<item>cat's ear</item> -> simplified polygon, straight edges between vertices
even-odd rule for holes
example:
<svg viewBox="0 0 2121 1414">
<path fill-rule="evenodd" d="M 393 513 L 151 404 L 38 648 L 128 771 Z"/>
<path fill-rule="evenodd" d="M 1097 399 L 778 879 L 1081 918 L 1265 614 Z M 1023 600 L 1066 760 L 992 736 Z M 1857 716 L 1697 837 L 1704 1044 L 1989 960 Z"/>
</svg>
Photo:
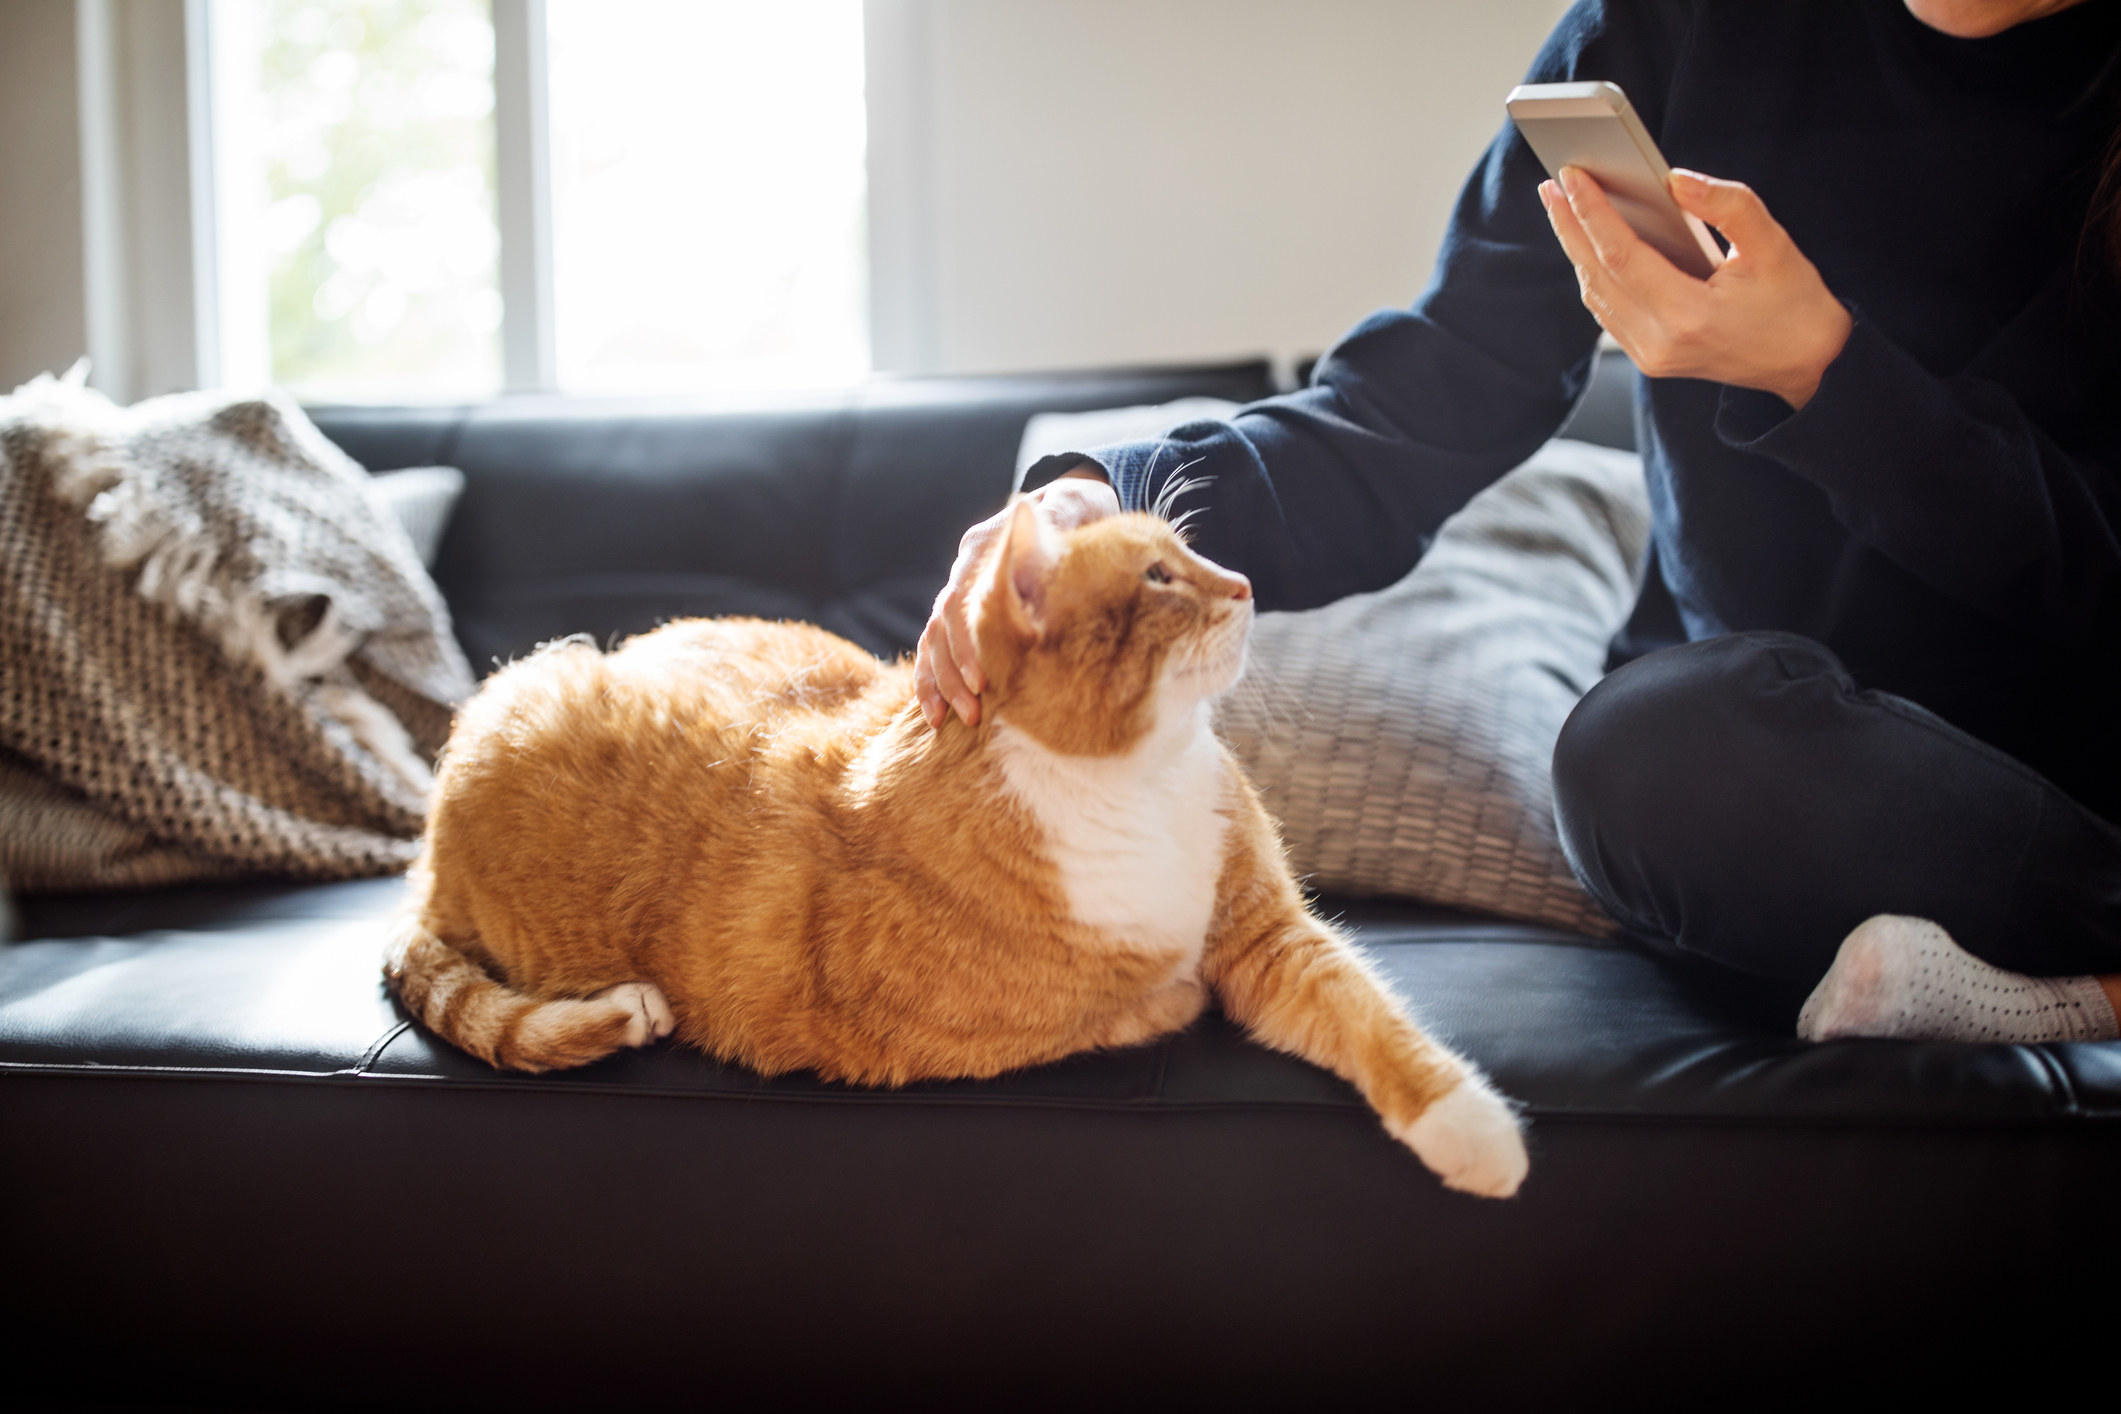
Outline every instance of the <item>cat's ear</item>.
<svg viewBox="0 0 2121 1414">
<path fill-rule="evenodd" d="M 1014 505 L 996 568 L 994 591 L 1000 609 L 1014 629 L 1032 639 L 1041 636 L 1046 624 L 1047 590 L 1058 552 L 1053 533 L 1039 518 L 1032 502 L 1021 498 Z"/>
</svg>

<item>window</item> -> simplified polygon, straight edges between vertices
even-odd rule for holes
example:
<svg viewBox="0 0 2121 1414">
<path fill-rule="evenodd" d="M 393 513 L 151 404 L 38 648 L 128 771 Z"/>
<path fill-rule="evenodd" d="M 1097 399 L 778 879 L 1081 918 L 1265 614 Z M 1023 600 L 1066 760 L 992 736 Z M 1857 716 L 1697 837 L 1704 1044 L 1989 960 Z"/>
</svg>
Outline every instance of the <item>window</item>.
<svg viewBox="0 0 2121 1414">
<path fill-rule="evenodd" d="M 267 377 L 305 392 L 358 392 L 384 396 L 464 396 L 499 388 L 501 306 L 495 206 L 492 27 L 482 0 L 220 0 L 213 33 L 216 74 L 228 76 L 214 104 L 221 243 L 247 249 L 255 264 L 222 259 L 224 346 L 233 362 L 248 339 L 263 338 Z M 261 293 L 265 328 L 255 329 L 255 311 Z M 263 276 L 263 291 L 243 288 Z"/>
<path fill-rule="evenodd" d="M 548 21 L 556 350 L 561 386 L 606 391 L 674 387 L 826 384 L 859 378 L 869 370 L 865 321 L 863 44 L 860 0 L 551 0 Z"/>
<path fill-rule="evenodd" d="M 212 0 L 213 148 L 221 339 L 226 371 L 250 368 L 309 397 L 468 397 L 511 386 L 611 393 L 827 385 L 867 373 L 863 48 L 861 0 L 501 0 L 499 16 L 482 0 Z"/>
</svg>

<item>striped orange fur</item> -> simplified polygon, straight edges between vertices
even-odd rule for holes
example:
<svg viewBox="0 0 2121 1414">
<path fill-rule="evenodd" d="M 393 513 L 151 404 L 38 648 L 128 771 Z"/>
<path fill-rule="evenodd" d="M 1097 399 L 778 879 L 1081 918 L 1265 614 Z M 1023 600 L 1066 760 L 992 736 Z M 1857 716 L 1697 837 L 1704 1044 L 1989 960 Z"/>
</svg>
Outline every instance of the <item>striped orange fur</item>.
<svg viewBox="0 0 2121 1414">
<path fill-rule="evenodd" d="M 1259 799 L 1209 728 L 1210 702 L 1240 674 L 1252 607 L 1246 582 L 1192 553 L 1161 520 L 1129 514 L 1058 535 L 1021 502 L 979 589 L 976 634 L 988 679 L 980 725 L 929 729 L 914 702 L 910 675 L 815 627 L 733 619 L 676 622 L 605 653 L 584 642 L 552 646 L 495 674 L 461 712 L 442 762 L 413 904 L 385 963 L 390 985 L 426 1027 L 494 1065 L 531 1071 L 575 1066 L 664 1035 L 768 1074 L 800 1069 L 863 1085 L 993 1075 L 1096 1047 L 1129 1046 L 1190 1024 L 1212 995 L 1260 1041 L 1326 1066 L 1358 1086 L 1391 1131 L 1453 1186 L 1493 1196 L 1514 1192 L 1527 1166 L 1514 1115 L 1470 1065 L 1420 1032 L 1345 939 L 1308 910 Z"/>
</svg>

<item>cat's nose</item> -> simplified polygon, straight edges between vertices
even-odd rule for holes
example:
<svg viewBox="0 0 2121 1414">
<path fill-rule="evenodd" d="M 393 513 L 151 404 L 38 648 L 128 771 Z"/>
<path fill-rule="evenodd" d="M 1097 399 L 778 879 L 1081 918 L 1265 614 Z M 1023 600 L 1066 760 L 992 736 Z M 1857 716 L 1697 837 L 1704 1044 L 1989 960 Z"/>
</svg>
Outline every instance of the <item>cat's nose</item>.
<svg viewBox="0 0 2121 1414">
<path fill-rule="evenodd" d="M 1248 578 L 1240 574 L 1232 574 L 1231 576 L 1232 584 L 1230 597 L 1234 600 L 1242 602 L 1251 598 L 1252 592 L 1251 586 Z"/>
</svg>

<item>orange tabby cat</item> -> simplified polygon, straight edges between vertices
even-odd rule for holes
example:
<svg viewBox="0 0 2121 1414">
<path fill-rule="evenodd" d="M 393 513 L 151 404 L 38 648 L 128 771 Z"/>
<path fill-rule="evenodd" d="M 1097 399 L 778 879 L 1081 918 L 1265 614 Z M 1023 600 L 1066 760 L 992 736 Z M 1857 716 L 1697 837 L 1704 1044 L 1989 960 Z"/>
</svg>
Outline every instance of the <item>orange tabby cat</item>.
<svg viewBox="0 0 2121 1414">
<path fill-rule="evenodd" d="M 1474 1069 L 1416 1029 L 1345 940 L 1308 912 L 1261 803 L 1209 726 L 1210 701 L 1239 677 L 1252 616 L 1249 583 L 1193 554 L 1163 521 L 1129 514 L 1058 534 L 1021 501 L 978 593 L 977 647 L 989 679 L 980 726 L 929 729 L 914 701 L 910 675 L 815 627 L 736 620 L 675 622 L 606 654 L 583 642 L 550 647 L 497 673 L 462 711 L 443 759 L 411 916 L 394 944 L 385 973 L 410 1010 L 444 1038 L 496 1065 L 530 1071 L 572 1066 L 667 1035 L 767 1074 L 799 1069 L 867 1085 L 993 1075 L 1096 1047 L 1125 1047 L 1188 1025 L 1212 995 L 1258 1040 L 1323 1065 L 1355 1083 L 1394 1134 L 1452 1187 L 1495 1197 L 1515 1192 L 1528 1164 L 1513 1113 Z"/>
</svg>

